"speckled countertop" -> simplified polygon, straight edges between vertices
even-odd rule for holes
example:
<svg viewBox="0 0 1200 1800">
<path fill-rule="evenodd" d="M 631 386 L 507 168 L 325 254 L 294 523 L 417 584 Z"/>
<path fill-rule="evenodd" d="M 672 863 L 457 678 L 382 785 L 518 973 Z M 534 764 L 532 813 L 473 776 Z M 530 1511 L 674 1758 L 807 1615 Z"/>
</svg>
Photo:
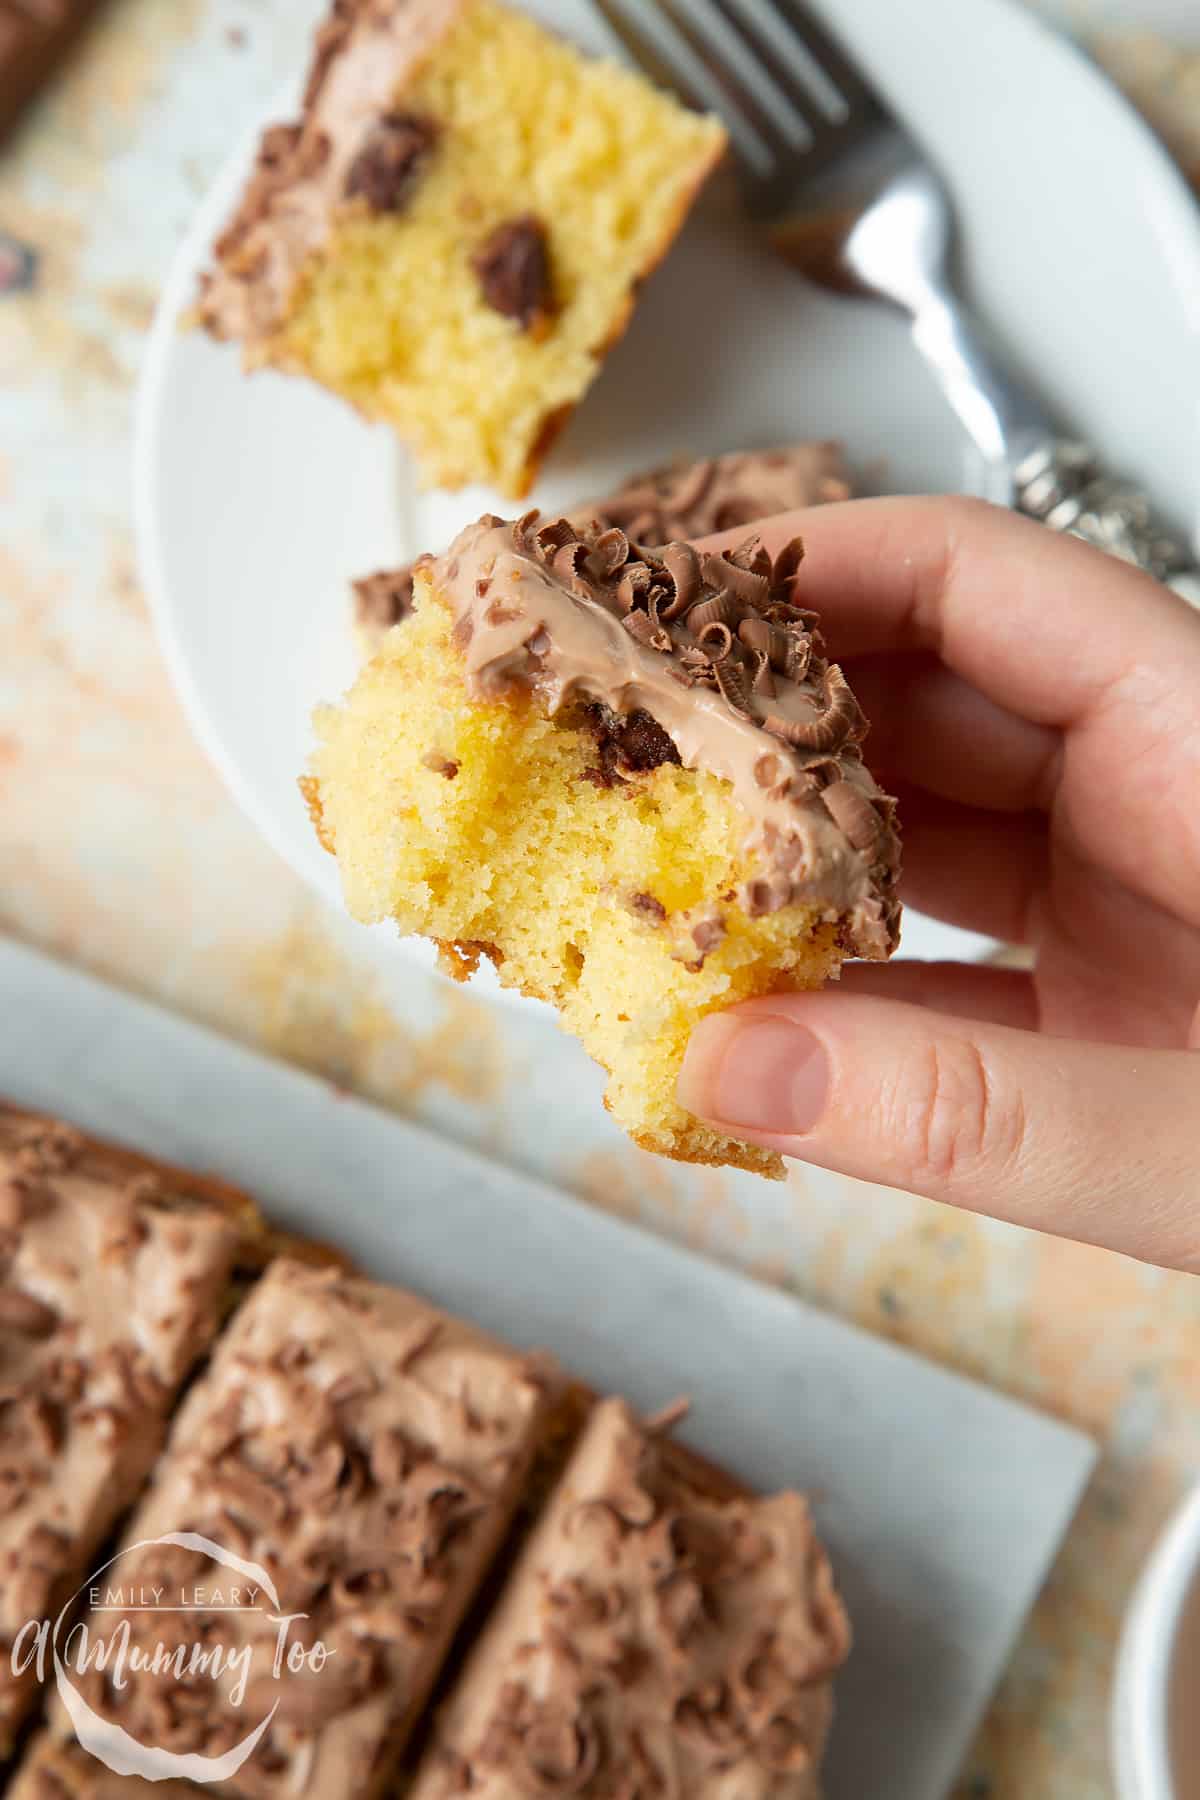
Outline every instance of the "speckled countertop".
<svg viewBox="0 0 1200 1800">
<path fill-rule="evenodd" d="M 315 0 L 113 0 L 67 73 L 0 156 L 0 229 L 37 253 L 31 290 L 0 297 L 0 927 L 564 1185 L 1028 1399 L 1096 1433 L 1105 1445 L 1101 1467 L 970 1759 L 958 1797 L 1095 1800 L 1108 1795 L 1106 1706 L 1113 1651 L 1130 1584 L 1155 1532 L 1200 1461 L 1200 1283 L 800 1169 L 779 1189 L 727 1172 L 682 1172 L 639 1154 L 606 1121 L 596 1071 L 543 1018 L 493 1009 L 391 957 L 312 897 L 245 823 L 194 743 L 165 678 L 135 575 L 128 492 L 132 386 L 158 283 L 196 201 L 227 149 L 230 131 L 299 59 Z M 1200 164 L 1200 73 L 1175 70 L 1152 39 L 1132 46 L 1134 81 L 1172 89 L 1176 145 Z M 1119 0 L 1103 10 L 1106 25 L 1149 15 Z"/>
</svg>

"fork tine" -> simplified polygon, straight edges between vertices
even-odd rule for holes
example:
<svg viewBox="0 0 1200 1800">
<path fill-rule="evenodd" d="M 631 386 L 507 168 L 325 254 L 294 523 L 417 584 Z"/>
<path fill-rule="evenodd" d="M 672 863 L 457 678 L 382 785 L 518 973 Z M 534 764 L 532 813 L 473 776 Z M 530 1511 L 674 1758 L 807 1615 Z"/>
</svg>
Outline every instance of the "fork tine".
<svg viewBox="0 0 1200 1800">
<path fill-rule="evenodd" d="M 763 145 L 778 163 L 792 155 L 793 146 L 776 121 L 754 93 L 739 78 L 677 0 L 658 0 L 658 9 L 668 20 L 681 40 L 698 57 L 736 110 L 749 124 Z"/>
<path fill-rule="evenodd" d="M 815 92 L 783 57 L 776 44 L 762 28 L 758 21 L 743 14 L 742 8 L 728 0 L 708 0 L 708 4 L 732 34 L 743 43 L 774 85 L 799 115 L 814 139 L 834 122 L 820 103 Z"/>
<path fill-rule="evenodd" d="M 625 47 L 633 61 L 660 87 L 677 93 L 687 104 L 700 111 L 711 112 L 711 101 L 689 77 L 683 68 L 669 62 L 650 35 L 641 28 L 618 0 L 594 0 L 597 8 L 610 28 Z"/>
<path fill-rule="evenodd" d="M 843 98 L 851 111 L 864 118 L 886 119 L 888 114 L 875 91 L 849 56 L 804 0 L 769 0 L 777 15 L 788 24 L 808 55 Z"/>
</svg>

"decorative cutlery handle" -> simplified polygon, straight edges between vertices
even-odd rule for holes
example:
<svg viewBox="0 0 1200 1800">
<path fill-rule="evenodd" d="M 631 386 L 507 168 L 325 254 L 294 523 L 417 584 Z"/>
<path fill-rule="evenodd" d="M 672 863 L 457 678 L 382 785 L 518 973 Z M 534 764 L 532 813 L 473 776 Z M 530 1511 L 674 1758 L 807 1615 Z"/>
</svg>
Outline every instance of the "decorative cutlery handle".
<svg viewBox="0 0 1200 1800">
<path fill-rule="evenodd" d="M 1058 531 L 1069 532 L 1146 571 L 1175 588 L 1195 604 L 1200 602 L 1200 568 L 1186 545 L 1163 525 L 1145 494 L 1124 481 L 1103 471 L 1094 453 L 1084 444 L 1068 440 L 1051 440 L 1023 453 L 1013 469 L 1014 506 Z"/>
</svg>

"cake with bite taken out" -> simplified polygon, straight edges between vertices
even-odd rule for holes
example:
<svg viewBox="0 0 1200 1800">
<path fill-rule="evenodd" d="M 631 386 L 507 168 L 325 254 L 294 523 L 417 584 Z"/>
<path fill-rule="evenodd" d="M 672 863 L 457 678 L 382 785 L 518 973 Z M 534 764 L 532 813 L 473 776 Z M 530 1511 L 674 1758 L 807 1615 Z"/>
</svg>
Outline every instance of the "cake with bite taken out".
<svg viewBox="0 0 1200 1800">
<path fill-rule="evenodd" d="M 605 1104 L 641 1146 L 679 1159 L 783 1174 L 779 1155 L 724 1135 L 681 1109 L 674 1088 L 690 1032 L 703 1015 L 755 995 L 821 985 L 847 957 L 887 958 L 898 942 L 898 845 L 893 806 L 862 762 L 865 722 L 840 668 L 825 659 L 815 620 L 797 594 L 802 548 L 795 540 L 773 560 L 754 538 L 730 552 L 702 555 L 682 541 L 654 550 L 635 546 L 618 527 L 599 530 L 532 513 L 512 524 L 488 515 L 462 532 L 445 556 L 417 564 L 412 613 L 386 636 L 343 703 L 317 715 L 318 745 L 302 785 L 323 845 L 337 856 L 348 907 L 362 921 L 391 920 L 438 943 L 447 970 L 465 979 L 486 956 L 503 982 L 548 1001 L 610 1075 Z"/>
</svg>

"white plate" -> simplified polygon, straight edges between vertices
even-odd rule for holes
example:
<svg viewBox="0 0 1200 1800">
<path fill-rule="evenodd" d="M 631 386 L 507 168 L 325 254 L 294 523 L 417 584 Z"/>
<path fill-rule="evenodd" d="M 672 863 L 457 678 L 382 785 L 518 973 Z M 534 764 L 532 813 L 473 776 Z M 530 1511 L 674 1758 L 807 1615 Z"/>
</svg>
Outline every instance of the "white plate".
<svg viewBox="0 0 1200 1800">
<path fill-rule="evenodd" d="M 317 845 L 295 785 L 309 752 L 313 704 L 338 695 L 355 672 L 347 599 L 350 578 L 441 544 L 482 509 L 512 509 L 485 490 L 419 495 L 394 440 L 306 382 L 265 373 L 244 379 L 236 351 L 178 329 L 212 241 L 234 203 L 261 120 L 204 201 L 169 276 L 149 345 L 139 403 L 135 494 L 142 567 L 170 668 L 197 733 L 250 817 L 293 867 L 340 905 L 336 868 Z M 927 0 L 918 8 L 881 0 L 824 6 L 948 174 L 960 206 L 967 277 L 997 333 L 1062 415 L 1189 525 L 1198 517 L 1197 397 L 1200 393 L 1200 231 L 1190 197 L 1166 155 L 1106 81 L 1065 42 L 1005 0 Z M 883 467 L 883 485 L 898 490 L 954 490 L 964 485 L 965 441 L 894 318 L 811 290 L 760 250 L 719 191 L 708 200 L 645 295 L 630 333 L 614 354 L 531 498 L 548 508 L 603 491 L 635 467 L 685 451 L 701 454 L 816 435 L 841 437 L 856 463 Z M 903 952 L 922 956 L 978 956 L 987 940 L 909 914 Z M 596 48 L 609 43 L 586 0 L 542 0 L 532 7 Z"/>
<path fill-rule="evenodd" d="M 544 1345 L 598 1391 L 623 1393 L 648 1410 L 685 1391 L 694 1401 L 684 1438 L 765 1490 L 797 1485 L 809 1490 L 855 1623 L 856 1648 L 838 1687 L 838 1716 L 829 1760 L 828 1800 L 940 1800 L 953 1778 L 1095 1462 L 1095 1446 L 1079 1432 L 827 1315 L 464 1152 L 333 1088 L 0 939 L 0 987 L 7 1025 L 0 1037 L 0 1094 L 248 1188 L 282 1224 L 335 1241 L 376 1278 L 404 1282 L 521 1346 Z"/>
</svg>

